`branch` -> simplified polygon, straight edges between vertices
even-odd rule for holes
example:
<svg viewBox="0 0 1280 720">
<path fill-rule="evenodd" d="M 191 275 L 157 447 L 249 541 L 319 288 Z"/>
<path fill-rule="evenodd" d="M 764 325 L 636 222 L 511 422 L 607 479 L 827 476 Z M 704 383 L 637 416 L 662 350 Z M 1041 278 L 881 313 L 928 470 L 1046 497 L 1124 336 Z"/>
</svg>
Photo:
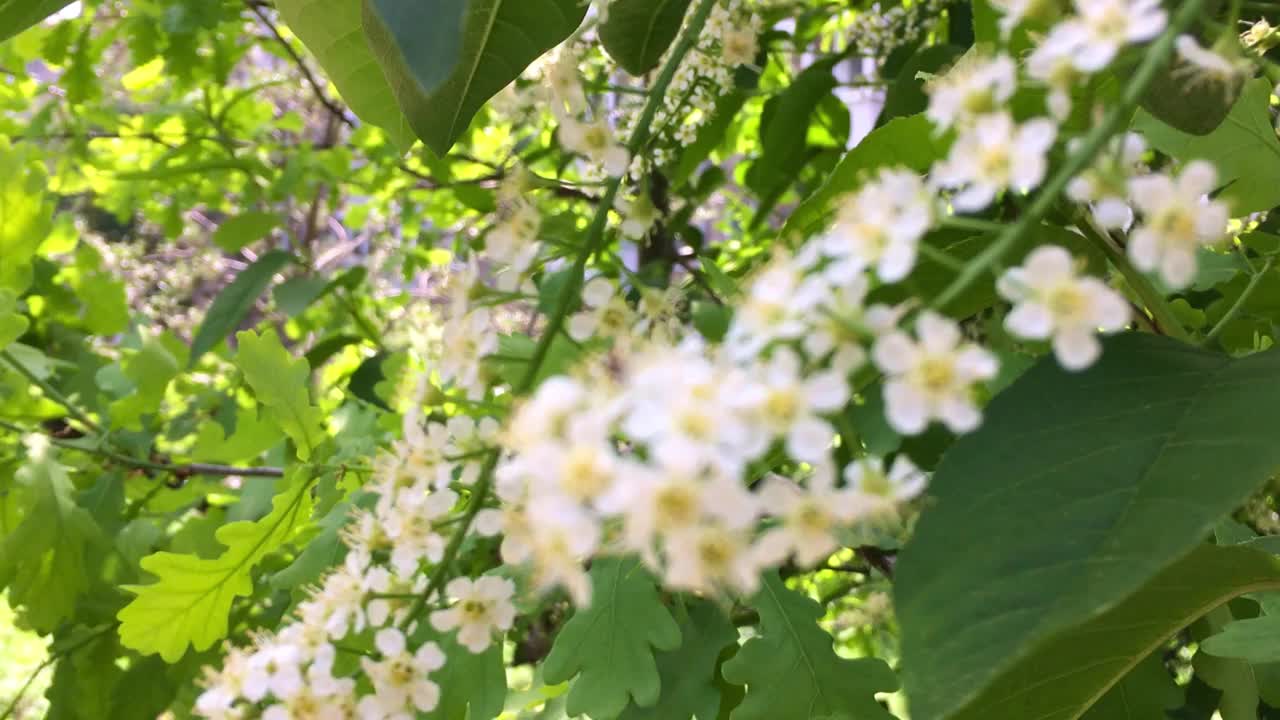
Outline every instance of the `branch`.
<svg viewBox="0 0 1280 720">
<path fill-rule="evenodd" d="M 1032 231 L 1054 206 L 1073 177 L 1089 167 L 1110 138 L 1128 121 L 1144 94 L 1173 51 L 1175 40 L 1196 19 L 1204 0 L 1186 0 L 1178 9 L 1169 26 L 1153 44 L 1136 70 L 1119 103 L 1111 107 L 1101 122 L 1083 137 L 1079 147 L 1044 185 L 1027 211 L 1017 222 L 1004 230 L 994 243 L 976 257 L 935 300 L 932 305 L 936 309 L 941 309 L 958 296 L 1025 236 Z"/>
<path fill-rule="evenodd" d="M 283 469 L 274 467 L 240 467 L 216 464 L 196 463 L 184 463 L 178 464 L 162 461 L 157 462 L 142 460 L 101 448 L 88 447 L 60 438 L 23 427 L 0 419 L 0 428 L 23 435 L 32 434 L 41 434 L 48 438 L 51 443 L 60 447 L 103 457 L 117 463 L 140 470 L 168 473 L 181 480 L 197 475 L 255 477 L 283 477 Z"/>
<path fill-rule="evenodd" d="M 95 433 L 101 434 L 101 428 L 69 399 L 58 390 L 41 378 L 28 368 L 7 350 L 0 350 L 0 360 L 3 360 L 32 383 L 38 387 L 52 400 L 63 406 L 73 418 L 79 421 L 87 428 Z"/>
<path fill-rule="evenodd" d="M 266 13 L 262 6 L 253 2 L 245 2 L 246 6 L 262 23 L 284 49 L 298 68 L 307 83 L 311 88 L 317 99 L 331 114 L 349 127 L 355 127 L 355 123 L 348 117 L 342 106 L 328 97 L 323 88 L 302 57 L 282 34 Z"/>
</svg>

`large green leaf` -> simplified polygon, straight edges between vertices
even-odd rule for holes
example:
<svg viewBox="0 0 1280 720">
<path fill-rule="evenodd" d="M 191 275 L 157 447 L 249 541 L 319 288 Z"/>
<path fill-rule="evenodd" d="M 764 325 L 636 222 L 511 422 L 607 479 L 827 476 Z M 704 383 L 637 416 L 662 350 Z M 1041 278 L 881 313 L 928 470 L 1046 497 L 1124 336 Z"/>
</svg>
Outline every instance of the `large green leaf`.
<svg viewBox="0 0 1280 720">
<path fill-rule="evenodd" d="M 236 330 L 245 317 L 271 282 L 274 275 L 293 259 L 292 254 L 282 251 L 271 251 L 261 256 L 252 264 L 240 272 L 233 281 L 222 290 L 210 306 L 192 342 L 188 364 L 194 367 L 199 358 Z"/>
<path fill-rule="evenodd" d="M 310 514 L 313 477 L 306 469 L 291 473 L 286 489 L 273 498 L 271 511 L 259 520 L 234 522 L 218 528 L 215 538 L 226 548 L 217 558 L 207 559 L 194 555 L 157 552 L 142 559 L 141 567 L 158 578 L 156 582 L 145 586 L 126 586 L 137 596 L 117 614 L 121 644 L 145 654 L 157 653 L 166 661 L 172 663 L 183 657 L 189 645 L 199 651 L 207 649 L 227 634 L 229 613 L 236 596 L 248 596 L 253 590 L 251 571 L 266 555 L 288 542 Z"/>
<path fill-rule="evenodd" d="M 459 16 L 461 0 L 363 0 L 363 14 L 366 36 L 403 112 L 417 136 L 438 154 L 444 154 L 468 127 L 472 119 L 486 101 L 518 77 L 530 63 L 569 36 L 581 23 L 588 5 L 578 0 L 473 0 L 467 4 L 461 26 L 451 21 Z M 454 39 L 460 36 L 462 45 L 455 60 L 449 60 L 449 53 L 436 54 L 422 41 L 424 34 L 451 33 Z"/>
<path fill-rule="evenodd" d="M 57 12 L 71 3 L 73 0 L 0 0 L 0 42 L 5 41 Z"/>
<path fill-rule="evenodd" d="M 1164 667 L 1160 653 L 1155 653 L 1143 660 L 1094 704 L 1083 716 L 1083 720 L 1167 720 L 1166 711 L 1178 707 L 1182 701 L 1182 695 L 1169 672 Z"/>
<path fill-rule="evenodd" d="M 457 642 L 455 633 L 437 635 L 432 631 L 426 636 L 439 644 L 447 659 L 444 667 L 432 673 L 432 680 L 439 685 L 441 692 L 439 703 L 434 710 L 421 716 L 426 720 L 491 720 L 502 714 L 507 692 L 507 683 L 501 642 L 493 643 L 482 653 L 474 653 Z M 430 629 L 429 623 L 422 623 L 423 628 Z"/>
<path fill-rule="evenodd" d="M 259 335 L 248 330 L 237 334 L 239 348 L 235 361 L 243 373 L 246 381 L 252 388 L 257 399 L 285 433 L 295 441 L 299 458 L 305 460 L 326 439 L 323 418 L 318 408 L 311 403 L 309 389 L 310 373 L 305 359 L 295 358 L 281 345 L 273 330 Z"/>
<path fill-rule="evenodd" d="M 1195 135 L 1177 130 L 1141 110 L 1134 121 L 1134 128 L 1143 134 L 1152 146 L 1180 160 L 1205 159 L 1214 163 L 1220 173 L 1219 182 L 1227 186 L 1221 196 L 1231 201 L 1233 214 L 1239 215 L 1271 209 L 1280 203 L 1280 142 L 1271 123 L 1269 100 L 1272 86 L 1267 80 L 1260 78 L 1248 82 L 1227 118 L 1212 132 L 1206 135 Z"/>
<path fill-rule="evenodd" d="M 730 720 L 810 720 L 830 717 L 845 720 L 891 720 L 892 716 L 875 699 L 875 693 L 895 691 L 898 685 L 894 674 L 882 660 L 871 658 L 852 660 L 839 657 L 833 649 L 831 636 L 817 624 L 824 611 L 815 600 L 787 588 L 777 574 L 769 573 L 763 580 L 761 588 L 748 603 L 758 611 L 761 619 L 760 634 L 746 643 L 739 652 L 723 665 L 723 676 L 729 682 L 747 686 L 747 693 L 742 703 L 731 712 Z"/>
<path fill-rule="evenodd" d="M 74 497 L 75 489 L 64 468 L 47 453 L 28 458 L 15 475 L 28 501 L 22 521 L 0 545 L 0 588 L 8 588 L 9 602 L 15 607 L 25 607 L 25 619 L 40 633 L 51 632 L 74 611 L 78 599 L 88 588 L 90 579 L 86 559 L 89 544 L 100 539 L 99 530 L 89 513 L 77 505 Z"/>
<path fill-rule="evenodd" d="M 783 229 L 784 237 L 806 238 L 822 230 L 839 197 L 858 188 L 876 169 L 888 166 L 904 166 L 922 173 L 945 153 L 945 146 L 934 137 L 931 123 L 921 114 L 892 120 L 869 134 L 843 157 L 822 186 L 798 206 L 788 219 Z"/>
<path fill-rule="evenodd" d="M 1142 669 L 1140 662 L 1163 645 L 1173 635 L 1216 606 L 1236 596 L 1262 588 L 1280 587 L 1280 559 L 1247 548 L 1200 545 L 1193 552 L 1164 570 L 1134 594 L 1100 616 L 1043 642 L 977 697 L 945 715 L 923 715 L 961 720 L 1075 720 L 1097 702 L 1101 708 L 1086 715 L 1091 720 L 1107 720 L 1125 715 L 1105 714 L 1119 696 L 1140 686 L 1155 687 L 1159 694 L 1146 702 L 1168 701 L 1150 669 Z M 921 716 L 919 706 L 912 704 L 913 718 Z"/>
<path fill-rule="evenodd" d="M 663 54 L 678 35 L 683 18 L 692 0 L 614 0 L 608 6 L 607 20 L 599 29 L 601 43 L 612 58 L 631 75 L 643 75 L 657 66 Z"/>
<path fill-rule="evenodd" d="M 315 56 L 351 110 L 364 121 L 382 128 L 401 150 L 406 150 L 413 144 L 413 134 L 379 65 L 375 59 L 362 25 L 361 0 L 277 0 L 276 7 L 290 28 Z M 229 237 L 224 235 L 219 227 L 219 235 L 229 241 Z"/>
<path fill-rule="evenodd" d="M 693 716 L 714 720 L 720 713 L 721 689 L 717 683 L 718 660 L 724 648 L 737 644 L 737 631 L 719 607 L 710 601 L 691 599 L 680 623 L 681 647 L 656 654 L 661 684 L 661 692 L 657 703 L 647 708 L 630 705 L 618 720 L 690 720 Z"/>
<path fill-rule="evenodd" d="M 544 680 L 549 684 L 557 684 L 578 676 L 569 694 L 567 708 L 570 716 L 585 714 L 594 718 L 615 718 L 632 701 L 643 708 L 654 705 L 660 698 L 660 679 L 653 650 L 673 650 L 681 644 L 680 628 L 660 599 L 653 579 L 636 559 L 608 557 L 595 560 L 590 571 L 593 589 L 591 605 L 578 611 L 560 631 L 543 666 Z"/>
<path fill-rule="evenodd" d="M 897 566 L 896 599 L 901 622 L 904 680 L 916 720 L 955 717 L 997 679 L 1044 642 L 1111 609 L 1163 569 L 1192 550 L 1223 515 L 1235 508 L 1280 465 L 1280 448 L 1271 431 L 1280 421 L 1280 351 L 1235 360 L 1153 335 L 1127 334 L 1108 339 L 1100 362 L 1083 373 L 1068 373 L 1048 356 L 992 401 L 982 428 L 958 441 L 944 457 L 932 483 L 927 507 Z"/>
</svg>

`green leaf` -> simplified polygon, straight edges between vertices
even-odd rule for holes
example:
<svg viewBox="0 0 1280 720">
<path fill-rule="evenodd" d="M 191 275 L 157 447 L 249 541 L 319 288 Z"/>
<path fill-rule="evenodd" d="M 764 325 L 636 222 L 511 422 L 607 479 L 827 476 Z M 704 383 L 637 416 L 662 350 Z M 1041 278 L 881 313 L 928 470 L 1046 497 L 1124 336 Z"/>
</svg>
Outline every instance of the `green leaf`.
<svg viewBox="0 0 1280 720">
<path fill-rule="evenodd" d="M 1164 667 L 1160 653 L 1155 653 L 1143 660 L 1083 715 L 1083 720 L 1166 720 L 1166 711 L 1180 706 L 1183 698 L 1173 678 Z"/>
<path fill-rule="evenodd" d="M 507 693 L 507 681 L 501 643 L 493 643 L 484 652 L 477 654 L 457 643 L 455 632 L 442 635 L 430 634 L 426 639 L 435 640 L 447 658 L 444 667 L 432 673 L 432 681 L 438 684 L 441 691 L 439 703 L 434 710 L 421 716 L 427 720 L 491 720 L 499 716 L 503 711 Z"/>
<path fill-rule="evenodd" d="M 299 276 L 290 279 L 276 287 L 273 291 L 273 298 L 279 309 L 292 317 L 300 314 L 330 289 L 330 281 L 324 278 L 316 277 Z"/>
<path fill-rule="evenodd" d="M 206 650 L 227 634 L 229 613 L 235 597 L 250 595 L 253 590 L 251 571 L 264 557 L 286 543 L 309 517 L 311 502 L 310 491 L 314 478 L 306 469 L 292 473 L 287 489 L 273 498 L 271 512 L 256 522 L 241 521 L 224 525 L 217 530 L 216 539 L 226 548 L 217 558 L 205 559 L 192 555 L 159 552 L 145 557 L 141 563 L 142 568 L 157 577 L 157 582 L 143 586 L 125 586 L 137 596 L 116 615 L 121 624 L 118 629 L 122 644 L 143 654 L 159 654 L 166 662 L 175 663 L 191 646 L 198 651 Z"/>
<path fill-rule="evenodd" d="M 340 535 L 342 529 L 349 521 L 353 503 L 344 501 L 337 504 L 318 522 L 321 531 L 308 541 L 303 549 L 289 565 L 271 577 L 271 586 L 278 590 L 290 590 L 304 588 L 318 581 L 328 569 L 337 565 L 346 556 L 347 548 Z M 369 505 L 374 496 L 368 494 L 362 505 Z"/>
<path fill-rule="evenodd" d="M 748 602 L 758 611 L 761 619 L 760 634 L 746 643 L 723 667 L 724 678 L 731 683 L 748 686 L 744 700 L 730 715 L 731 720 L 809 720 L 813 718 L 836 717 L 846 720 L 892 720 L 892 716 L 874 699 L 877 692 L 893 692 L 898 686 L 894 673 L 882 660 L 870 658 L 852 660 L 839 657 L 832 648 L 832 637 L 816 623 L 825 612 L 821 606 L 807 596 L 788 589 L 775 572 L 764 575 L 762 587 Z"/>
<path fill-rule="evenodd" d="M 712 602 L 699 599 L 690 599 L 680 627 L 682 641 L 679 647 L 656 655 L 661 687 L 659 699 L 653 706 L 645 708 L 632 704 L 619 716 L 619 720 L 688 720 L 694 716 L 714 720 L 720 713 L 721 695 L 717 670 L 719 657 L 725 648 L 737 643 L 738 633 L 721 609 Z"/>
<path fill-rule="evenodd" d="M 600 40 L 608 54 L 625 70 L 633 76 L 641 76 L 653 69 L 658 65 L 664 53 L 678 35 L 683 18 L 692 0 L 614 0 L 608 6 L 607 20 L 599 29 Z"/>
<path fill-rule="evenodd" d="M 298 457 L 305 461 L 326 438 L 322 416 L 318 407 L 311 404 L 309 389 L 310 372 L 305 359 L 295 358 L 281 345 L 273 330 L 260 335 L 248 330 L 237 334 L 238 350 L 236 361 L 257 399 L 285 433 L 291 437 L 297 446 Z"/>
<path fill-rule="evenodd" d="M 242 248 L 265 237 L 280 224 L 280 217 L 273 213 L 249 211 L 240 214 L 222 222 L 214 233 L 212 239 L 218 247 L 229 253 L 236 252 Z M 288 5 L 291 0 L 283 0 L 280 5 Z"/>
<path fill-rule="evenodd" d="M 845 194 L 857 189 L 870 174 L 881 167 L 903 166 L 922 173 L 944 154 L 946 148 L 934 135 L 931 123 L 922 115 L 915 115 L 892 120 L 872 132 L 844 156 L 821 187 L 798 206 L 788 219 L 782 230 L 783 237 L 806 238 L 822 230 L 838 199 Z"/>
<path fill-rule="evenodd" d="M 1280 586 L 1280 560 L 1251 549 L 1200 544 L 1191 553 L 1159 573 L 1139 591 L 1092 620 L 1053 637 L 1038 646 L 976 698 L 943 714 L 919 714 L 925 711 L 911 695 L 913 717 L 931 718 L 944 717 L 965 720 L 1075 720 L 1119 681 L 1145 684 L 1141 678 L 1131 679 L 1126 675 L 1146 658 L 1160 649 L 1169 638 L 1216 606 L 1253 589 Z"/>
<path fill-rule="evenodd" d="M 1225 626 L 1221 632 L 1206 639 L 1201 645 L 1201 650 L 1215 656 L 1242 660 L 1256 664 L 1280 662 L 1280 616 L 1263 616 L 1255 618 L 1233 621 Z"/>
<path fill-rule="evenodd" d="M 952 717 L 1042 642 L 1100 615 L 1142 587 L 1147 580 L 1188 552 L 1280 465 L 1280 448 L 1268 430 L 1280 423 L 1280 351 L 1234 360 L 1154 335 L 1126 334 L 1105 340 L 1101 361 L 1083 373 L 1068 373 L 1047 356 L 992 402 L 981 429 L 958 440 L 944 457 L 931 484 L 929 502 L 897 566 L 896 601 L 901 624 L 904 682 L 917 720 Z M 981 591 L 974 591 L 973 578 L 982 578 Z"/>
<path fill-rule="evenodd" d="M 88 590 L 90 578 L 86 560 L 90 544 L 100 541 L 100 533 L 90 514 L 76 504 L 75 489 L 64 468 L 47 451 L 28 457 L 14 476 L 29 500 L 22 521 L 0 545 L 0 588 L 7 587 L 10 605 L 25 608 L 25 619 L 40 633 L 52 632 L 63 620 L 71 616 L 78 600 Z"/>
<path fill-rule="evenodd" d="M 938 74 L 953 63 L 964 53 L 964 49 L 953 45 L 942 44 L 925 47 L 914 54 L 903 65 L 897 76 L 887 87 L 884 104 L 876 123 L 881 126 L 894 118 L 908 116 L 924 112 L 928 104 L 928 98 L 924 89 L 925 80 L 918 73 Z"/>
<path fill-rule="evenodd" d="M 361 0 L 278 0 L 276 6 L 289 27 L 315 56 L 347 105 L 360 119 L 384 130 L 394 145 L 401 151 L 407 151 L 414 142 L 412 130 L 397 103 L 395 95 L 375 57 L 363 27 Z"/>
<path fill-rule="evenodd" d="M 40 245 L 52 229 L 53 206 L 47 195 L 48 180 L 42 165 L 34 161 L 27 148 L 11 149 L 6 139 L 0 139 L 0 259 L 0 290 L 7 289 L 19 295 L 31 282 L 31 263 Z M 5 22 L 6 17 L 19 12 L 17 6 L 30 6 L 30 3 L 0 0 L 0 37 L 9 27 Z"/>
<path fill-rule="evenodd" d="M 15 294 L 8 290 L 0 288 L 0 350 L 19 338 L 25 333 L 29 325 L 28 319 L 17 311 L 17 299 Z"/>
<path fill-rule="evenodd" d="M 1145 136 L 1153 147 L 1181 161 L 1203 159 L 1211 161 L 1218 168 L 1220 184 L 1227 185 L 1221 196 L 1230 201 L 1233 215 L 1237 216 L 1270 209 L 1280 203 L 1280 142 L 1271 123 L 1270 104 L 1271 85 L 1266 79 L 1258 78 L 1246 84 L 1242 93 L 1224 122 L 1208 135 L 1194 135 L 1177 130 L 1140 110 L 1134 122 L 1134 128 Z"/>
<path fill-rule="evenodd" d="M 461 26 L 451 21 L 460 16 L 462 0 L 363 0 L 363 21 L 368 41 L 400 106 L 417 136 L 433 151 L 442 156 L 463 133 L 484 103 L 518 77 L 529 64 L 569 36 L 580 25 L 588 6 L 578 0 L 470 0 Z M 422 36 L 429 33 L 438 37 L 448 34 L 450 43 L 462 38 L 456 61 L 450 64 L 447 52 L 437 57 Z"/>
<path fill-rule="evenodd" d="M 71 3 L 72 0 L 0 0 L 0 42 L 7 40 L 54 14 Z"/>
<path fill-rule="evenodd" d="M 282 251 L 271 251 L 261 256 L 251 265 L 240 272 L 233 281 L 222 290 L 212 303 L 192 342 L 188 365 L 194 368 L 199 358 L 214 347 L 236 329 L 254 306 L 257 300 L 270 284 L 274 275 L 293 259 L 292 254 Z"/>
<path fill-rule="evenodd" d="M 831 94 L 837 83 L 831 71 L 841 61 L 842 57 L 830 57 L 808 66 L 780 93 L 767 101 L 761 115 L 759 135 L 761 154 L 752 164 L 745 176 L 746 184 L 762 197 L 787 187 L 807 163 L 808 128 L 820 103 Z"/>
<path fill-rule="evenodd" d="M 578 675 L 568 695 L 568 714 L 604 718 L 616 718 L 631 700 L 641 707 L 650 707 L 659 701 L 661 685 L 653 650 L 674 650 L 681 642 L 680 628 L 658 596 L 653 577 L 633 558 L 604 557 L 594 562 L 590 571 L 593 589 L 591 606 L 579 609 L 560 631 L 544 664 L 544 680 L 549 684 L 558 684 Z"/>
<path fill-rule="evenodd" d="M 123 396 L 112 402 L 109 411 L 114 424 L 126 428 L 140 428 L 139 421 L 144 414 L 153 413 L 159 409 L 170 381 L 180 373 L 180 363 L 159 340 L 152 339 L 145 342 L 141 348 L 125 357 L 120 366 L 123 376 L 131 383 Z"/>
<path fill-rule="evenodd" d="M 223 426 L 215 420 L 209 420 L 202 423 L 196 433 L 195 444 L 190 453 L 191 459 L 198 462 L 218 462 L 231 463 L 254 459 L 271 448 L 282 439 L 283 434 L 274 422 L 252 409 L 239 409 L 236 414 L 235 428 L 230 436 L 226 436 Z"/>
</svg>

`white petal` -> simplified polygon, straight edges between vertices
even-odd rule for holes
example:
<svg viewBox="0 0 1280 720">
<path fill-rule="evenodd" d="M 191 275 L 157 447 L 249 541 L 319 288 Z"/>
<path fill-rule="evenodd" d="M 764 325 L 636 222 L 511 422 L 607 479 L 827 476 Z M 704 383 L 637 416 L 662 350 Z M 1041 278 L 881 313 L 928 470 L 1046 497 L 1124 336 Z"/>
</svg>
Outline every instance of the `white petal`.
<svg viewBox="0 0 1280 720">
<path fill-rule="evenodd" d="M 1077 371 L 1085 369 L 1095 361 L 1101 352 L 1101 345 L 1092 332 L 1079 329 L 1060 333 L 1053 340 L 1054 353 L 1062 367 L 1068 370 Z"/>
<path fill-rule="evenodd" d="M 886 404 L 886 418 L 890 425 L 901 434 L 910 435 L 919 434 L 928 426 L 929 410 L 926 398 L 912 386 L 902 381 L 890 381 L 884 385 L 884 396 Z"/>
<path fill-rule="evenodd" d="M 1018 304 L 1006 317 L 1004 325 L 1010 332 L 1021 338 L 1038 340 L 1048 338 L 1053 328 L 1053 316 L 1050 310 L 1043 304 L 1031 301 L 1026 301 Z"/>
<path fill-rule="evenodd" d="M 943 400 L 939 408 L 939 415 L 946 426 L 954 433 L 961 434 L 973 431 L 981 424 L 981 414 L 972 401 L 963 395 L 954 395 Z"/>
</svg>

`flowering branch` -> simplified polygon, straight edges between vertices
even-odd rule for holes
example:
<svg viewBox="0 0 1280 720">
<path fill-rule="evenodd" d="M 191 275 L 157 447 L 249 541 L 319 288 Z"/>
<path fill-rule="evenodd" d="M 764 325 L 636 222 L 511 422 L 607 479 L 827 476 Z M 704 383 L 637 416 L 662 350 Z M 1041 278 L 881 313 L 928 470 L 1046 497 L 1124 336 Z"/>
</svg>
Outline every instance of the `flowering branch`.
<svg viewBox="0 0 1280 720">
<path fill-rule="evenodd" d="M 561 289 L 543 332 L 529 359 L 526 372 L 514 389 L 517 395 L 526 394 L 534 385 L 552 343 L 563 327 L 573 300 L 582 288 L 587 261 L 603 245 L 609 212 L 613 207 L 625 174 L 610 180 L 595 212 L 585 240 L 576 256 L 568 280 Z M 634 156 L 650 139 L 650 126 L 684 57 L 693 47 L 717 0 L 699 0 L 682 36 L 672 50 L 657 78 L 626 147 L 629 154 Z M 442 588 L 459 550 L 476 517 L 483 507 L 491 487 L 500 452 L 496 448 L 490 451 L 482 467 L 465 511 L 427 585 L 410 612 L 410 618 L 419 615 L 431 598 Z"/>
<path fill-rule="evenodd" d="M 1082 138 L 1079 147 L 1046 183 L 1031 205 L 1018 221 L 1004 230 L 995 242 L 978 255 L 934 301 L 931 306 L 940 310 L 957 297 L 1038 225 L 1062 196 L 1071 180 L 1089 167 L 1113 135 L 1127 123 L 1150 85 L 1162 69 L 1173 51 L 1176 38 L 1186 30 L 1198 16 L 1204 0 L 1188 0 L 1180 6 L 1166 30 L 1153 44 L 1136 70 L 1119 103 L 1111 107 L 1103 119 Z"/>
</svg>

